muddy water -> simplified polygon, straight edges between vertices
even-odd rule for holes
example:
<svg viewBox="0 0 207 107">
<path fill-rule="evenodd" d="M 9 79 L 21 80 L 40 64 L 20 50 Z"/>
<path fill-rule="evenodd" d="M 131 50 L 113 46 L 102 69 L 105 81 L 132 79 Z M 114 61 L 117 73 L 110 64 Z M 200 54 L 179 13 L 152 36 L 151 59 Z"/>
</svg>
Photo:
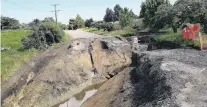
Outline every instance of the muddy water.
<svg viewBox="0 0 207 107">
<path fill-rule="evenodd" d="M 103 83 L 99 84 L 98 84 L 90 86 L 86 88 L 79 93 L 75 95 L 70 99 L 62 104 L 59 105 L 59 107 L 80 107 L 81 104 L 93 95 L 95 94 L 95 93 L 98 89 Z"/>
</svg>

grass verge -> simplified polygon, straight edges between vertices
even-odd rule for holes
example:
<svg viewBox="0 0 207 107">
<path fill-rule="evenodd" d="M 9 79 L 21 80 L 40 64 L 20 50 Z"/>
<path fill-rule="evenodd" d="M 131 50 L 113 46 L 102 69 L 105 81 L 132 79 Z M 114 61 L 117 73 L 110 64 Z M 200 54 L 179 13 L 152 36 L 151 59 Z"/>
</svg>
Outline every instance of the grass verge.
<svg viewBox="0 0 207 107">
<path fill-rule="evenodd" d="M 31 30 L 26 30 L 20 29 L 18 30 L 9 30 L 1 31 L 1 38 L 2 42 L 1 44 L 1 48 L 7 48 L 7 50 L 2 50 L 1 53 L 1 79 L 4 80 L 10 76 L 11 76 L 14 71 L 18 68 L 19 68 L 22 63 L 26 61 L 33 55 L 39 51 L 35 49 L 33 49 L 25 50 L 21 48 L 21 39 L 25 36 L 27 36 L 30 32 L 31 34 Z M 61 43 L 66 42 L 70 40 L 70 35 L 69 35 L 65 33 L 63 39 L 62 38 Z M 53 44 L 52 48 L 58 46 L 58 42 L 57 44 Z"/>
<path fill-rule="evenodd" d="M 168 29 L 166 34 L 161 35 L 154 37 L 155 41 L 158 42 L 168 42 L 173 43 L 182 47 L 189 47 L 187 46 L 198 48 L 200 47 L 199 38 L 197 37 L 194 41 L 190 40 L 183 40 L 181 33 L 181 31 L 180 31 L 176 33 L 175 34 L 172 30 Z"/>
<path fill-rule="evenodd" d="M 20 30 L 9 30 L 1 31 L 1 39 L 2 43 L 1 44 L 1 48 L 7 48 L 7 50 L 2 50 L 1 53 L 1 79 L 4 80 L 9 76 L 21 65 L 23 61 L 25 61 L 31 56 L 38 51 L 34 49 L 26 50 L 22 50 L 21 47 L 21 41 L 22 37 L 26 36 L 32 31 L 28 30 L 18 29 Z"/>
</svg>

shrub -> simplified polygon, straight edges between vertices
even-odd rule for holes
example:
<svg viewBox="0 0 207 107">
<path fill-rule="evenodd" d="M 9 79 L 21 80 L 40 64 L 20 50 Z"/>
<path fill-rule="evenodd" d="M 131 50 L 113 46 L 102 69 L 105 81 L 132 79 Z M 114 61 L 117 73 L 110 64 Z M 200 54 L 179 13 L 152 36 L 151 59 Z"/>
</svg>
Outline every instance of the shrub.
<svg viewBox="0 0 207 107">
<path fill-rule="evenodd" d="M 114 30 L 114 25 L 112 23 L 108 22 L 99 21 L 97 22 L 92 23 L 92 27 L 99 29 L 97 30 L 103 29 L 107 31 L 111 31 Z"/>
<path fill-rule="evenodd" d="M 111 23 L 102 23 L 101 26 L 101 28 L 105 30 L 110 31 L 114 30 L 114 25 Z"/>
<path fill-rule="evenodd" d="M 93 22 L 94 22 L 92 18 L 88 19 L 85 21 L 85 27 L 91 27 Z"/>
<path fill-rule="evenodd" d="M 74 30 L 78 29 L 78 26 L 76 25 L 69 25 L 68 28 L 70 30 Z"/>
<path fill-rule="evenodd" d="M 85 26 L 85 22 L 84 21 L 80 16 L 81 15 L 77 15 L 75 19 L 73 18 L 69 20 L 69 30 L 75 30 L 79 28 L 81 28 Z"/>
<path fill-rule="evenodd" d="M 120 13 L 119 23 L 122 28 L 126 27 L 131 24 L 132 18 L 131 14 L 130 13 L 128 8 L 124 8 Z"/>
<path fill-rule="evenodd" d="M 118 21 L 113 23 L 114 29 L 115 30 L 120 30 L 121 28 L 121 26 L 120 26 Z"/>
<path fill-rule="evenodd" d="M 71 30 L 75 30 L 79 27 L 78 26 L 76 22 L 76 19 L 70 19 L 69 22 L 68 29 Z"/>
<path fill-rule="evenodd" d="M 133 29 L 135 29 L 139 31 L 140 30 L 141 30 L 145 29 L 145 25 L 143 21 L 143 18 L 140 19 L 132 20 L 132 25 L 131 25 Z"/>
<path fill-rule="evenodd" d="M 37 19 L 34 19 L 32 22 L 28 23 L 28 27 L 29 29 L 33 29 L 39 27 L 40 23 L 41 25 L 41 20 Z"/>
<path fill-rule="evenodd" d="M 38 49 L 44 49 L 50 46 L 54 43 L 59 43 L 61 40 L 64 34 L 64 33 L 59 27 L 58 28 L 54 22 L 45 22 L 41 24 L 38 28 L 34 29 L 32 33 L 29 36 L 25 37 L 21 40 L 22 42 L 22 47 L 25 49 L 35 48 Z"/>
<path fill-rule="evenodd" d="M 98 30 L 102 29 L 102 23 L 105 23 L 102 21 L 96 21 L 98 22 L 93 22 L 91 26 L 92 27 L 99 29 Z"/>
<path fill-rule="evenodd" d="M 67 25 L 65 24 L 63 24 L 59 22 L 58 24 L 59 28 L 63 29 L 61 30 L 66 30 L 67 29 Z"/>
</svg>

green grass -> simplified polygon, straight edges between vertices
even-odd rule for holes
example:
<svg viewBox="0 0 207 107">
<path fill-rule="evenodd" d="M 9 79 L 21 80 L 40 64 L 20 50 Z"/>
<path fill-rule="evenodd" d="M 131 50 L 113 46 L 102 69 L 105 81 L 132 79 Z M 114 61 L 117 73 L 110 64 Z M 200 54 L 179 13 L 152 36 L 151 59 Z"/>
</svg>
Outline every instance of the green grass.
<svg viewBox="0 0 207 107">
<path fill-rule="evenodd" d="M 14 71 L 19 68 L 21 64 L 25 61 L 26 61 L 33 55 L 39 51 L 35 49 L 33 49 L 25 50 L 21 48 L 21 39 L 25 36 L 26 36 L 33 31 L 29 30 L 26 30 L 21 29 L 17 30 L 9 30 L 1 31 L 1 47 L 7 48 L 11 48 L 10 49 L 1 51 L 1 79 L 4 80 L 10 76 L 11 76 Z M 64 42 L 66 42 L 70 40 L 70 35 L 64 33 L 63 40 L 62 38 L 61 43 Z M 58 46 L 58 42 L 57 44 L 53 44 L 53 47 Z"/>
<path fill-rule="evenodd" d="M 101 35 L 108 36 L 133 36 L 134 34 L 132 28 L 128 28 L 130 27 L 119 30 L 116 30 L 108 32 L 109 31 L 105 31 L 102 29 L 98 30 L 97 28 L 82 28 L 83 31 L 89 32 Z"/>
<path fill-rule="evenodd" d="M 181 46 L 187 46 L 200 47 L 199 40 L 199 38 L 195 38 L 197 39 L 193 41 L 189 40 L 183 40 L 181 33 L 181 31 L 180 31 L 176 33 L 174 33 L 171 29 L 167 29 L 166 31 L 167 33 L 162 35 L 156 36 L 154 39 L 158 42 L 169 42 L 177 44 Z"/>
<path fill-rule="evenodd" d="M 114 36 L 125 36 L 123 37 L 132 36 L 134 35 L 133 30 L 132 28 L 124 28 L 124 29 L 112 31 L 108 33 L 109 35 Z"/>
<path fill-rule="evenodd" d="M 9 50 L 5 50 L 1 51 L 1 76 L 2 80 L 6 79 L 9 76 L 21 65 L 23 61 L 25 61 L 31 56 L 38 51 L 34 49 L 28 50 L 22 50 L 21 47 L 21 41 L 22 37 L 26 36 L 27 35 L 32 31 L 28 30 L 18 29 L 20 30 L 9 30 L 1 31 L 1 47 L 7 48 L 11 48 Z"/>
<path fill-rule="evenodd" d="M 20 29 L 18 30 L 6 30 L 1 32 L 1 38 L 2 42 L 1 43 L 1 47 L 7 48 L 11 48 L 9 50 L 5 50 L 1 51 L 1 79 L 4 80 L 10 76 L 11 76 L 14 71 L 19 68 L 21 64 L 25 61 L 26 61 L 33 55 L 39 51 L 35 49 L 31 49 L 27 50 L 21 49 L 21 39 L 25 36 L 27 36 L 30 32 L 31 34 L 31 30 L 26 30 Z M 69 35 L 65 33 L 64 32 L 64 36 L 62 40 L 61 39 L 61 43 L 64 42 L 66 42 L 70 40 L 70 35 Z M 53 44 L 52 48 L 58 46 L 58 42 L 57 44 Z"/>
</svg>

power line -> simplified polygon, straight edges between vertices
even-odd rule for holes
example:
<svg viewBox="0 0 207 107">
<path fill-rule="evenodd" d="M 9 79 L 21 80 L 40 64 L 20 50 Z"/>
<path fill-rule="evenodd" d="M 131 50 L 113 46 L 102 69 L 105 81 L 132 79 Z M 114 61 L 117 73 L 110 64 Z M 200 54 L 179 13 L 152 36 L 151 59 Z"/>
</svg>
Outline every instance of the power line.
<svg viewBox="0 0 207 107">
<path fill-rule="evenodd" d="M 57 6 L 60 4 L 54 4 L 50 6 L 54 6 L 54 11 L 51 12 L 55 12 L 55 16 L 56 24 L 58 25 L 57 13 L 62 10 L 57 10 Z"/>
</svg>

